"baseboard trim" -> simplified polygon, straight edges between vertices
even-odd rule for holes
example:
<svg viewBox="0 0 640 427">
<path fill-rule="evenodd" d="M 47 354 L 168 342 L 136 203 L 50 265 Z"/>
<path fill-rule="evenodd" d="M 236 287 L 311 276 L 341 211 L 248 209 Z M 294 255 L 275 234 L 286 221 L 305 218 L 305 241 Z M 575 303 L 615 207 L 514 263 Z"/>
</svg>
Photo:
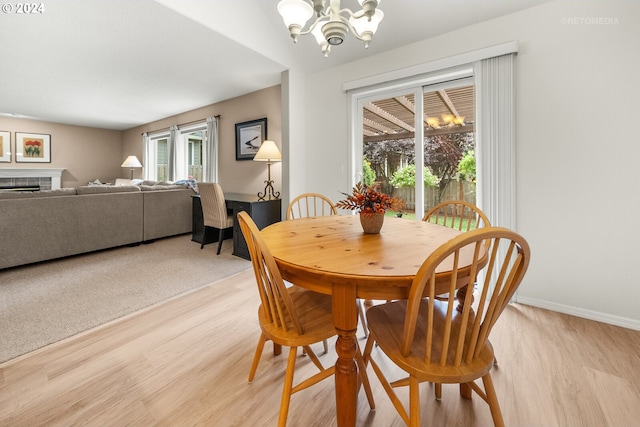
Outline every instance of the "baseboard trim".
<svg viewBox="0 0 640 427">
<path fill-rule="evenodd" d="M 622 317 L 575 307 L 534 298 L 523 297 L 518 297 L 515 301 L 518 303 L 532 306 L 583 318 L 613 325 L 640 331 L 640 321 L 638 320 Z"/>
</svg>

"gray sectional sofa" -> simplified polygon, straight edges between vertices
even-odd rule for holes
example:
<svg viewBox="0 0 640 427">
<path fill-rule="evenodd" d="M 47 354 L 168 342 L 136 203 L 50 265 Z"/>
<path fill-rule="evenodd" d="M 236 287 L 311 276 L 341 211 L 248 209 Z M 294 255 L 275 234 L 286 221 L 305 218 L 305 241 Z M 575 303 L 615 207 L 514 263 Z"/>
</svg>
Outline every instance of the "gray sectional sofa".
<svg viewBox="0 0 640 427">
<path fill-rule="evenodd" d="M 0 269 L 125 245 L 134 244 L 179 234 L 189 233 L 192 229 L 192 197 L 195 193 L 191 188 L 175 185 L 129 185 L 125 186 L 90 186 L 38 192 L 0 192 Z"/>
</svg>

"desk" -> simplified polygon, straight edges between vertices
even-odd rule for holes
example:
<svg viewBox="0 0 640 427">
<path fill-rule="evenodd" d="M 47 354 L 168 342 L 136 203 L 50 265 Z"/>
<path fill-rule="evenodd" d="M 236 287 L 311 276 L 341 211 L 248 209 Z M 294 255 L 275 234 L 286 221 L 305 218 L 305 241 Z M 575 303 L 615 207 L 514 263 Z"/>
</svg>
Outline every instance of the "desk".
<svg viewBox="0 0 640 427">
<path fill-rule="evenodd" d="M 245 211 L 250 215 L 260 230 L 268 225 L 281 220 L 281 200 L 267 200 L 259 201 L 257 195 L 234 193 L 224 193 L 227 209 L 232 212 L 234 219 L 234 224 L 232 236 L 225 234 L 224 238 L 233 237 L 233 254 L 246 259 L 250 259 L 247 245 L 236 219 L 238 212 Z M 197 195 L 193 197 L 192 210 L 192 241 L 202 244 L 206 244 L 217 242 L 218 238 L 218 232 L 211 232 L 211 229 L 205 229 L 200 196 Z"/>
<path fill-rule="evenodd" d="M 355 426 L 357 401 L 357 369 L 355 361 L 357 317 L 356 298 L 385 300 L 390 299 L 404 299 L 408 297 L 408 290 L 417 271 L 425 259 L 442 244 L 461 233 L 457 230 L 421 221 L 387 217 L 380 234 L 364 234 L 357 215 L 344 215 L 297 219 L 280 222 L 266 227 L 261 233 L 277 263 L 283 278 L 299 286 L 333 296 L 333 317 L 338 337 L 336 344 L 337 359 L 335 372 L 337 421 L 338 426 Z M 471 251 L 463 252 L 460 265 L 469 265 L 473 256 Z M 444 270 L 437 272 L 436 279 L 447 280 L 449 273 L 444 265 Z M 439 293 L 449 292 L 446 286 Z"/>
</svg>

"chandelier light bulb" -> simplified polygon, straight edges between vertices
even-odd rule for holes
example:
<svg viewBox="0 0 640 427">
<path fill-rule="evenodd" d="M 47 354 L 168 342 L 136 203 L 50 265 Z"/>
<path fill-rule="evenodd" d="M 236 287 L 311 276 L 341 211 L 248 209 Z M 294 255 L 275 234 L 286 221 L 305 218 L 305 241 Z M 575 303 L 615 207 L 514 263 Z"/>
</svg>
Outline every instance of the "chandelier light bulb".
<svg viewBox="0 0 640 427">
<path fill-rule="evenodd" d="M 453 120 L 453 121 L 456 125 L 460 126 L 464 125 L 464 121 L 465 117 L 463 116 L 455 116 Z"/>
<path fill-rule="evenodd" d="M 427 119 L 427 123 L 431 128 L 435 129 L 439 129 L 440 127 L 439 120 L 436 118 L 432 117 Z"/>
<path fill-rule="evenodd" d="M 454 116 L 451 114 L 441 114 L 442 118 L 445 125 L 451 125 L 453 124 Z"/>
</svg>

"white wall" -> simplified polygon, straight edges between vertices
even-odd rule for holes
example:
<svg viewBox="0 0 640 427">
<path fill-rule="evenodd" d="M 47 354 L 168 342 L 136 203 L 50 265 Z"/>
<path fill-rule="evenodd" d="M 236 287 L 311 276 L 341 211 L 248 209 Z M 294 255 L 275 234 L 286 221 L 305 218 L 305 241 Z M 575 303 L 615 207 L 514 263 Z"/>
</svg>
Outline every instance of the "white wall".
<svg viewBox="0 0 640 427">
<path fill-rule="evenodd" d="M 292 162 L 291 159 L 306 159 L 306 129 L 304 111 L 305 100 L 304 91 L 304 79 L 301 73 L 290 69 L 282 74 L 281 94 L 282 104 L 282 155 L 283 159 L 282 170 L 282 216 L 286 219 L 286 208 L 292 199 L 303 192 L 315 191 L 306 186 L 306 160 Z"/>
<path fill-rule="evenodd" d="M 291 152 L 290 163 L 305 164 L 304 176 L 292 176 L 290 180 L 304 179 L 306 191 L 319 191 L 338 201 L 341 191 L 348 191 L 351 181 L 347 175 L 348 131 L 347 94 L 341 90 L 345 82 L 426 62 L 513 40 L 519 41 L 520 51 L 516 59 L 517 217 L 518 231 L 528 239 L 532 249 L 531 266 L 518 295 L 518 301 L 625 326 L 640 329 L 640 282 L 633 273 L 636 262 L 636 243 L 638 236 L 635 211 L 640 204 L 640 193 L 636 187 L 634 162 L 640 157 L 640 142 L 634 128 L 640 91 L 636 76 L 640 67 L 640 2 L 628 1 L 561 0 L 469 27 L 432 39 L 305 77 L 307 87 L 291 97 L 305 110 L 291 113 L 290 118 L 298 116 L 304 128 L 297 128 L 294 119 L 290 124 L 293 133 L 305 135 L 306 151 Z"/>
</svg>

